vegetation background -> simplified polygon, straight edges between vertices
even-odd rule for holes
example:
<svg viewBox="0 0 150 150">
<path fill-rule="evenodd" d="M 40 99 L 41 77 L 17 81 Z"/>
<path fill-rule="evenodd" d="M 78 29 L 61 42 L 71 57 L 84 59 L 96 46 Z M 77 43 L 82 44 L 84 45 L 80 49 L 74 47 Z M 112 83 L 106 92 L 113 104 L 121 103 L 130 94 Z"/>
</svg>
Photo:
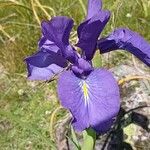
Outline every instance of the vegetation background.
<svg viewBox="0 0 150 150">
<path fill-rule="evenodd" d="M 33 54 L 37 48 L 37 42 L 41 35 L 40 22 L 45 19 L 49 19 L 54 16 L 61 15 L 69 16 L 74 19 L 75 25 L 71 35 L 71 42 L 74 43 L 77 41 L 76 31 L 77 27 L 85 17 L 86 7 L 87 0 L 0 0 L 0 146 L 2 150 L 15 150 L 30 149 L 34 150 L 43 149 L 41 150 L 50 149 L 55 149 L 54 132 L 57 123 L 62 121 L 67 112 L 63 109 L 59 109 L 60 105 L 58 101 L 55 88 L 56 88 L 56 82 L 51 83 L 35 82 L 28 81 L 26 77 L 27 75 L 26 66 L 23 60 L 27 56 Z M 103 0 L 104 7 L 112 12 L 110 21 L 102 34 L 104 36 L 117 27 L 127 27 L 139 33 L 143 36 L 150 42 L 150 0 Z M 110 58 L 109 56 L 101 57 L 97 55 L 94 61 L 96 66 L 101 65 L 100 62 L 101 58 L 104 66 L 108 69 L 121 64 L 126 64 L 135 65 L 135 59 L 128 53 L 121 51 L 117 52 L 113 52 L 113 57 Z M 141 63 L 137 59 L 136 62 Z"/>
</svg>

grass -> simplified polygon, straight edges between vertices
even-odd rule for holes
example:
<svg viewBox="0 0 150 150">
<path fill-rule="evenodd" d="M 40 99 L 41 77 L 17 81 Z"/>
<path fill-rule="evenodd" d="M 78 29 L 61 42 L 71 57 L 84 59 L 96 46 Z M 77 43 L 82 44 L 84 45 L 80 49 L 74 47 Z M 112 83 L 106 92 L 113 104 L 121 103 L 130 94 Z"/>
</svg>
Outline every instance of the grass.
<svg viewBox="0 0 150 150">
<path fill-rule="evenodd" d="M 59 105 L 55 90 L 57 84 L 53 83 L 48 84 L 36 82 L 30 82 L 26 80 L 26 67 L 23 61 L 25 57 L 34 53 L 37 47 L 37 42 L 40 37 L 40 22 L 45 19 L 49 19 L 54 16 L 61 15 L 65 15 L 74 18 L 75 24 L 72 34 L 72 42 L 77 41 L 74 37 L 78 25 L 84 18 L 85 12 L 86 0 L 82 1 L 82 0 L 42 0 L 1 0 L 0 3 L 0 71 L 1 75 L 0 80 L 0 122 L 0 141 L 1 149 L 18 149 L 16 150 L 25 149 L 55 149 L 55 144 L 50 135 L 50 118 L 54 110 L 59 107 Z M 111 20 L 103 32 L 103 36 L 106 35 L 115 28 L 124 26 L 138 32 L 150 41 L 150 23 L 150 4 L 148 0 L 131 0 L 127 2 L 126 0 L 104 0 L 104 7 L 108 9 L 112 12 Z M 122 63 L 126 63 L 126 60 L 131 60 L 131 56 L 125 52 L 113 52 L 114 58 L 109 66 L 110 67 Z M 64 110 L 60 110 L 55 121 L 60 120 L 65 113 Z M 103 59 L 104 64 L 107 68 L 107 64 L 110 63 L 107 59 Z M 99 57 L 96 57 L 96 66 L 100 65 L 98 61 Z"/>
</svg>

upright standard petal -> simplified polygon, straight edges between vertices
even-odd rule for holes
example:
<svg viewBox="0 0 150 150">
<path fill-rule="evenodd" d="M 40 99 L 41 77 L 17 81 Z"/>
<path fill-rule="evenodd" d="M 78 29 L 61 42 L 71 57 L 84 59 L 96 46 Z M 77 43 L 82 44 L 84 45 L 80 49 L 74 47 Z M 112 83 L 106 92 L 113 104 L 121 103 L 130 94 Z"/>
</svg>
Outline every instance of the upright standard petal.
<svg viewBox="0 0 150 150">
<path fill-rule="evenodd" d="M 83 50 L 83 54 L 85 55 L 87 60 L 91 60 L 92 59 L 96 49 L 96 46 L 97 40 L 100 34 L 104 28 L 110 17 L 110 12 L 108 11 L 100 11 L 99 13 L 93 16 L 93 17 L 86 21 L 81 24 L 80 25 L 78 28 L 77 33 L 78 31 L 78 36 L 79 40 L 77 44 L 77 46 L 81 48 Z"/>
<path fill-rule="evenodd" d="M 28 78 L 32 80 L 50 80 L 51 78 L 52 77 L 60 72 L 67 66 L 67 62 L 60 54 L 52 52 L 42 51 L 38 51 L 37 53 L 31 56 L 26 58 L 25 60 L 27 64 L 28 74 Z"/>
<path fill-rule="evenodd" d="M 84 80 L 79 78 L 75 76 L 73 72 L 69 71 L 64 72 L 60 77 L 58 83 L 58 96 L 60 100 L 62 105 L 66 108 L 70 110 L 74 118 L 72 123 L 76 130 L 81 131 L 89 127 L 91 127 L 97 131 L 97 132 L 102 133 L 108 130 L 111 126 L 113 122 L 113 119 L 117 114 L 119 110 L 120 106 L 120 98 L 119 89 L 117 83 L 113 77 L 112 74 L 107 71 L 103 69 L 96 69 L 90 73 L 88 77 Z"/>
<path fill-rule="evenodd" d="M 102 8 L 102 0 L 88 0 L 88 7 L 87 16 L 87 20 L 91 18 L 99 12 Z"/>
<path fill-rule="evenodd" d="M 44 49 L 50 52 L 53 51 L 51 52 L 59 53 L 57 52 L 61 53 L 61 52 L 57 45 L 53 42 L 47 39 L 46 37 L 42 36 L 38 43 L 38 46 L 40 50 L 43 50 Z"/>
<path fill-rule="evenodd" d="M 64 47 L 64 46 L 69 45 L 69 40 L 70 32 L 73 26 L 73 20 L 67 17 L 63 16 L 53 17 L 50 21 L 43 21 L 41 25 L 42 27 L 42 32 L 44 36 L 45 37 L 49 40 L 53 42 L 61 49 L 65 48 Z"/>
<path fill-rule="evenodd" d="M 73 20 L 67 17 L 63 16 L 57 16 L 59 17 L 55 17 L 49 21 L 48 22 L 44 21 L 43 21 L 41 26 L 42 26 L 43 37 L 44 36 L 40 41 L 39 44 L 40 48 L 42 45 L 42 47 L 57 50 L 57 48 L 59 48 L 61 53 L 63 57 L 72 63 L 76 63 L 78 58 L 78 56 L 73 47 L 69 44 L 69 40 L 70 32 L 73 26 Z"/>
<path fill-rule="evenodd" d="M 141 60 L 142 61 L 147 65 L 150 67 L 150 44 L 142 37 L 139 34 L 128 29 L 122 28 L 118 28 L 120 29 L 117 29 L 113 32 L 107 37 L 99 40 L 98 43 L 98 48 L 100 49 L 100 53 L 104 53 L 112 51 L 119 49 L 122 49 L 127 51 L 131 53 Z"/>
</svg>

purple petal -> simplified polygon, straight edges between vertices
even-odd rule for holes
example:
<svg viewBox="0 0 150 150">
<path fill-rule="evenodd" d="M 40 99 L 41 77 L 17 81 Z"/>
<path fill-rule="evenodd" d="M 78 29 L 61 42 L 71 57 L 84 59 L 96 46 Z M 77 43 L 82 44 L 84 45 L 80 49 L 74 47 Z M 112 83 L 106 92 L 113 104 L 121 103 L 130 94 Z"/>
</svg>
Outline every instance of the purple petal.
<svg viewBox="0 0 150 150">
<path fill-rule="evenodd" d="M 25 61 L 32 65 L 38 67 L 42 67 L 40 68 L 45 67 L 46 67 L 50 65 L 51 64 L 55 64 L 61 67 L 66 67 L 67 65 L 66 59 L 65 59 L 60 55 L 51 51 L 52 52 L 42 51 L 38 51 L 37 53 L 29 57 L 28 57 L 24 60 L 27 60 Z"/>
<path fill-rule="evenodd" d="M 41 38 L 41 39 L 39 43 L 39 47 L 44 48 L 55 51 L 55 52 L 59 50 L 64 58 L 65 58 L 73 64 L 77 62 L 78 56 L 74 49 L 70 44 L 69 46 L 69 40 L 70 32 L 73 26 L 73 20 L 69 18 L 62 16 L 58 16 L 60 17 L 55 17 L 49 21 L 47 22 L 42 22 L 42 28 L 43 36 L 45 37 Z"/>
<path fill-rule="evenodd" d="M 79 58 L 78 61 L 78 67 L 84 70 L 84 71 L 88 71 L 91 70 L 91 66 L 92 67 L 90 63 L 82 58 Z"/>
<path fill-rule="evenodd" d="M 81 24 L 80 25 L 78 28 L 78 36 L 79 40 L 77 44 L 77 46 L 81 48 L 82 49 L 84 54 L 85 54 L 87 60 L 91 60 L 92 59 L 96 49 L 96 46 L 97 40 L 100 34 L 104 28 L 110 17 L 110 12 L 108 11 L 100 11 L 99 13 L 95 15 L 90 19 L 86 21 Z"/>
<path fill-rule="evenodd" d="M 90 19 L 91 18 L 99 12 L 102 8 L 102 0 L 88 0 L 88 8 L 87 19 Z"/>
<path fill-rule="evenodd" d="M 60 77 L 58 83 L 58 95 L 62 105 L 66 108 L 70 110 L 74 118 L 73 122 L 73 126 L 74 126 L 76 130 L 81 131 L 89 127 L 95 128 L 94 129 L 98 132 L 103 133 L 101 132 L 106 132 L 111 126 L 113 122 L 113 119 L 117 114 L 119 110 L 120 106 L 120 98 L 119 89 L 117 83 L 113 77 L 112 74 L 107 71 L 103 69 L 95 69 L 95 70 L 91 72 L 89 76 L 84 80 L 79 78 L 75 76 L 73 72 L 69 71 L 64 72 Z"/>
<path fill-rule="evenodd" d="M 68 45 L 65 49 L 64 53 L 64 57 L 70 62 L 73 64 L 76 64 L 78 61 L 79 56 L 78 55 L 74 48 L 70 45 Z"/>
<path fill-rule="evenodd" d="M 100 53 L 104 53 L 119 49 L 122 49 L 127 51 L 131 53 L 141 60 L 142 61 L 149 66 L 150 66 L 150 44 L 142 37 L 139 34 L 128 29 L 122 28 L 118 28 L 120 29 L 117 29 L 113 32 L 106 38 L 102 39 L 98 41 L 98 48 L 100 49 Z"/>
<path fill-rule="evenodd" d="M 77 65 L 73 65 L 72 68 L 72 70 L 75 74 L 76 75 L 81 78 L 86 78 L 90 73 L 93 69 L 90 63 L 82 58 L 79 58 L 78 60 L 78 64 Z"/>
<path fill-rule="evenodd" d="M 44 36 L 45 37 L 49 40 L 53 42 L 61 49 L 63 49 L 65 45 L 69 45 L 69 40 L 70 32 L 73 26 L 73 20 L 67 17 L 63 16 L 53 17 L 50 21 L 43 21 L 41 25 L 42 27 L 42 32 Z"/>
<path fill-rule="evenodd" d="M 57 64 L 52 64 L 47 67 L 42 68 L 36 67 L 30 64 L 27 64 L 28 74 L 28 79 L 31 80 L 49 80 L 57 74 L 63 70 L 63 68 L 59 66 L 55 65 Z"/>
<path fill-rule="evenodd" d="M 60 53 L 60 50 L 57 45 L 56 47 L 56 44 L 53 44 L 55 43 L 49 40 L 43 36 L 42 36 L 38 44 L 39 45 L 39 49 L 46 49 L 48 51 L 52 51 L 56 53 L 58 53 L 58 50 Z"/>
<path fill-rule="evenodd" d="M 31 56 L 26 58 L 25 60 L 27 64 L 28 74 L 29 79 L 34 80 L 47 80 L 51 78 L 53 76 L 57 74 L 63 70 L 67 65 L 67 61 L 60 55 L 51 51 L 48 52 L 44 51 L 40 50 L 42 51 L 39 51 L 35 54 Z"/>
</svg>

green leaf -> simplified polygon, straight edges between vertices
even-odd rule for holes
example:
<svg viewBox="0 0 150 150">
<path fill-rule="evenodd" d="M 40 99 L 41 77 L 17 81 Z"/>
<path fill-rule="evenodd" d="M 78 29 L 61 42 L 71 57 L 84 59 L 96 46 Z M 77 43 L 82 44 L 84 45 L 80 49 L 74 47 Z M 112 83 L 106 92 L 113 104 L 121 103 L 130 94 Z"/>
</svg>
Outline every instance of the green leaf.
<svg viewBox="0 0 150 150">
<path fill-rule="evenodd" d="M 83 132 L 83 143 L 81 149 L 82 150 L 93 150 L 95 146 L 96 137 L 96 133 L 93 129 L 89 128 L 84 131 Z"/>
</svg>

